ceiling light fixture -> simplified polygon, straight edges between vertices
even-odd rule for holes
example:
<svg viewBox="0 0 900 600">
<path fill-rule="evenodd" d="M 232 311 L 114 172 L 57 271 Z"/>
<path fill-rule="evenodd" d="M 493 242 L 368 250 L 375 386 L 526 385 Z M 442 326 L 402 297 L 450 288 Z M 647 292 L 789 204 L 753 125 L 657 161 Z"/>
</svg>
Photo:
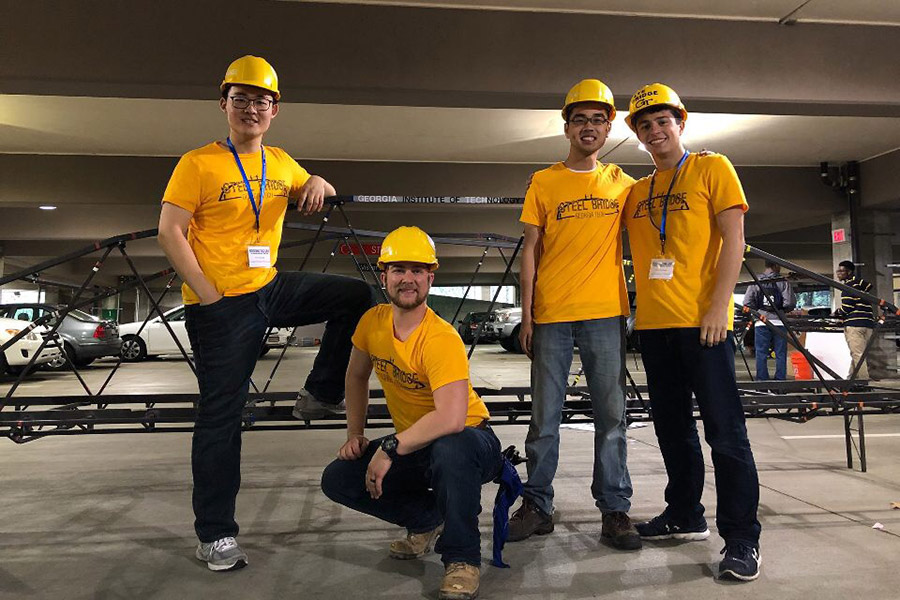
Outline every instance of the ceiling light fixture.
<svg viewBox="0 0 900 600">
<path fill-rule="evenodd" d="M 56 206 L 50 205 L 42 205 L 38 207 L 42 210 L 56 210 L 57 208 Z"/>
</svg>

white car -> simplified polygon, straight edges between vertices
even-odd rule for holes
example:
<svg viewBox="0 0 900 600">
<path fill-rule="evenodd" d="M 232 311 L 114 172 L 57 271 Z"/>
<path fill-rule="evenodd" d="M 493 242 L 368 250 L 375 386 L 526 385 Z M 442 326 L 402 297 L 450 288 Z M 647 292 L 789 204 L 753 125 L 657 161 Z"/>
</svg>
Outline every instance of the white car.
<svg viewBox="0 0 900 600">
<path fill-rule="evenodd" d="M 19 374 L 29 363 L 40 347 L 43 340 L 43 334 L 49 330 L 45 326 L 39 326 L 12 345 L 0 354 L 0 371 L 15 375 Z M 31 323 L 26 321 L 7 318 L 0 318 L 0 347 Z M 34 361 L 33 365 L 38 366 L 48 363 L 58 358 L 61 351 L 58 343 L 51 342 L 41 351 L 39 356 Z"/>
<path fill-rule="evenodd" d="M 122 339 L 121 355 L 126 362 L 142 361 L 149 356 L 172 355 L 180 354 L 178 347 L 160 317 L 151 318 L 138 337 L 138 331 L 142 325 L 140 321 L 119 325 L 119 333 Z M 183 305 L 164 312 L 164 317 L 186 352 L 192 353 L 189 339 L 185 327 L 185 310 Z M 325 323 L 296 328 L 296 339 L 302 342 L 297 345 L 314 345 L 319 343 L 324 332 Z M 292 328 L 274 328 L 266 339 L 265 345 L 261 347 L 261 357 L 274 347 L 282 347 L 290 343 Z"/>
<path fill-rule="evenodd" d="M 502 347 L 509 352 L 522 353 L 523 350 L 519 341 L 519 335 L 521 319 L 521 307 L 512 307 L 495 311 L 495 327 L 499 329 L 499 340 Z"/>
</svg>

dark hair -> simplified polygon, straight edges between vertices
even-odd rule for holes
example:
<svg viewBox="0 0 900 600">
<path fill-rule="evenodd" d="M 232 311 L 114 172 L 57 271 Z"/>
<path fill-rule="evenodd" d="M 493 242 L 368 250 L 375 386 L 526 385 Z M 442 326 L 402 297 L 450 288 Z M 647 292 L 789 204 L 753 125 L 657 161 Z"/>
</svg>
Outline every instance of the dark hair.
<svg viewBox="0 0 900 600">
<path fill-rule="evenodd" d="M 768 268 L 773 268 L 780 267 L 780 265 L 770 260 L 766 260 L 765 263 L 765 267 Z"/>
<path fill-rule="evenodd" d="M 229 92 L 233 84 L 226 84 L 221 91 L 221 98 L 227 100 Z M 272 96 L 273 104 L 277 104 L 278 100 L 275 96 L 275 94 L 269 90 L 264 90 Z M 263 87 L 259 89 L 264 89 Z"/>
<path fill-rule="evenodd" d="M 565 107 L 565 122 L 568 123 L 572 112 L 576 106 L 580 104 L 593 103 L 601 104 L 606 112 L 607 119 L 610 116 L 611 110 L 610 106 L 603 102 L 591 100 L 584 101 L 574 102 Z"/>
<path fill-rule="evenodd" d="M 676 120 L 677 122 L 681 122 L 682 118 L 682 113 L 677 109 L 668 105 L 653 105 L 640 110 L 630 117 L 630 121 L 635 128 L 637 127 L 638 121 L 643 115 L 668 110 Z"/>
<path fill-rule="evenodd" d="M 848 260 L 844 260 L 839 263 L 838 266 L 844 268 L 848 271 L 852 273 L 855 272 L 855 266 L 853 262 Z"/>
</svg>

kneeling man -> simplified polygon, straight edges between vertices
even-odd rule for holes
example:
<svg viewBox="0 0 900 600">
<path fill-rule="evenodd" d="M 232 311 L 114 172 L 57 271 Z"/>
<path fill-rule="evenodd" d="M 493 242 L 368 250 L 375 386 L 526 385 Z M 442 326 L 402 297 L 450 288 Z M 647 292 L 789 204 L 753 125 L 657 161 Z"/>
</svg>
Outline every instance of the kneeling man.
<svg viewBox="0 0 900 600">
<path fill-rule="evenodd" d="M 493 481 L 501 467 L 500 442 L 488 425 L 489 412 L 470 384 L 465 348 L 457 332 L 425 304 L 438 264 L 433 240 L 417 227 L 399 227 L 385 238 L 378 264 L 391 304 L 378 305 L 363 315 L 352 338 L 353 347 L 346 377 L 347 441 L 322 476 L 322 491 L 335 502 L 406 528 L 407 538 L 391 543 L 389 556 L 399 559 L 416 559 L 434 548 L 441 556 L 446 569 L 439 596 L 443 600 L 466 600 L 476 597 L 479 585 L 481 557 L 478 525 L 482 484 Z M 382 386 L 396 433 L 371 442 L 364 435 L 369 394 L 368 380 L 373 367 Z"/>
</svg>

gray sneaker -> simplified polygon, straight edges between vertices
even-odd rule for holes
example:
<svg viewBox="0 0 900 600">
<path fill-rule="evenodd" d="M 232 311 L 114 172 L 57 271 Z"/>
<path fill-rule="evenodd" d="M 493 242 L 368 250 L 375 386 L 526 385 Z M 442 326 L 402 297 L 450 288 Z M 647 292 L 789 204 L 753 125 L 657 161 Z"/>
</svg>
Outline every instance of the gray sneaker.
<svg viewBox="0 0 900 600">
<path fill-rule="evenodd" d="M 209 569 L 215 571 L 224 571 L 242 568 L 248 564 L 248 559 L 246 554 L 241 550 L 234 537 L 225 537 L 210 543 L 199 543 L 196 552 L 196 557 L 200 560 L 206 562 Z"/>
<path fill-rule="evenodd" d="M 292 411 L 292 415 L 299 420 L 310 420 L 321 419 L 327 416 L 342 415 L 346 412 L 344 400 L 337 404 L 331 404 L 322 402 L 316 399 L 311 393 L 306 390 L 301 388 L 298 394 L 298 398 Z"/>
</svg>

